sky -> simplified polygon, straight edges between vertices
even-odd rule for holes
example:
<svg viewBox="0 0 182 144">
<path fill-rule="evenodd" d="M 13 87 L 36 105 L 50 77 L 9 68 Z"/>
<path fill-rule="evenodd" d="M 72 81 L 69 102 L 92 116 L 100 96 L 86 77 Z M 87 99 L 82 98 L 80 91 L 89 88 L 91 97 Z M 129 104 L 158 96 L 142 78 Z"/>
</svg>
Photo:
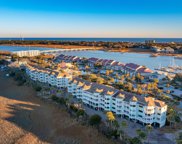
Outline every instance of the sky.
<svg viewBox="0 0 182 144">
<path fill-rule="evenodd" d="M 182 0 L 0 0 L 0 37 L 102 37 L 102 38 L 106 37 L 113 38 L 111 37 L 124 38 L 139 38 L 182 38 Z"/>
</svg>

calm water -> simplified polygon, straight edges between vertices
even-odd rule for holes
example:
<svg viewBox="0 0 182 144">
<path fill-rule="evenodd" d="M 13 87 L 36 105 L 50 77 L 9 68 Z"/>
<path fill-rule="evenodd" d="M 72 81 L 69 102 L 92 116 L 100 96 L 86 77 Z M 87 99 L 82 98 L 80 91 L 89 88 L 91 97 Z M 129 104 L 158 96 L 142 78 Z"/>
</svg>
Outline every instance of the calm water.
<svg viewBox="0 0 182 144">
<path fill-rule="evenodd" d="M 36 47 L 30 47 L 26 46 L 28 47 L 24 46 L 0 46 L 0 50 L 4 51 L 8 51 L 12 52 L 17 51 L 32 50 L 41 50 L 39 51 L 47 50 L 51 50 L 52 48 Z"/>
<path fill-rule="evenodd" d="M 172 64 L 174 60 L 175 65 L 182 66 L 182 60 L 180 59 L 175 59 L 171 56 L 166 56 L 150 57 L 150 54 L 131 53 L 127 53 L 113 52 L 95 51 L 75 51 L 73 52 L 60 52 L 67 55 L 72 55 L 89 58 L 91 57 L 95 57 L 105 59 L 110 59 L 118 61 L 125 63 L 129 63 L 130 62 L 142 65 L 144 65 L 152 69 L 160 67 L 159 66 L 159 65 L 164 66 L 168 66 Z"/>
<path fill-rule="evenodd" d="M 159 65 L 163 66 L 167 66 L 169 65 L 174 61 L 176 65 L 182 66 L 182 60 L 178 59 L 174 59 L 174 58 L 170 56 L 166 56 L 150 57 L 150 54 L 131 53 L 110 52 L 99 51 L 72 51 L 68 52 L 60 52 L 67 55 L 71 55 L 83 57 L 89 58 L 91 57 L 95 57 L 105 59 L 110 59 L 118 61 L 125 63 L 131 63 L 129 62 L 136 63 L 142 65 L 144 65 L 152 69 L 159 67 Z M 4 50 L 14 52 L 12 51 L 29 50 L 29 47 L 15 46 L 0 46 L 0 50 Z M 52 49 L 52 48 L 34 47 L 30 47 L 30 50 L 41 50 L 39 51 L 46 50 Z"/>
<path fill-rule="evenodd" d="M 145 40 L 155 40 L 157 42 L 182 42 L 182 38 L 24 38 L 24 40 L 40 40 L 55 41 L 103 41 L 108 42 L 106 41 L 113 42 L 145 42 Z M 0 38 L 0 40 L 21 40 L 21 38 Z"/>
</svg>

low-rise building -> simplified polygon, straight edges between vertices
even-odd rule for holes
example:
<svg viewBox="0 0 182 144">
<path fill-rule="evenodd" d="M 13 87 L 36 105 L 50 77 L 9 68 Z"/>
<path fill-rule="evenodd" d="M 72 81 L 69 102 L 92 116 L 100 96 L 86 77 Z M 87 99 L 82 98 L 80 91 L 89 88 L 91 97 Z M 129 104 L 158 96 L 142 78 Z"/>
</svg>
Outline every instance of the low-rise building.
<svg viewBox="0 0 182 144">
<path fill-rule="evenodd" d="M 40 51 L 38 50 L 30 50 L 26 51 L 18 51 L 12 52 L 15 54 L 20 57 L 28 57 L 39 56 L 40 55 Z"/>
</svg>

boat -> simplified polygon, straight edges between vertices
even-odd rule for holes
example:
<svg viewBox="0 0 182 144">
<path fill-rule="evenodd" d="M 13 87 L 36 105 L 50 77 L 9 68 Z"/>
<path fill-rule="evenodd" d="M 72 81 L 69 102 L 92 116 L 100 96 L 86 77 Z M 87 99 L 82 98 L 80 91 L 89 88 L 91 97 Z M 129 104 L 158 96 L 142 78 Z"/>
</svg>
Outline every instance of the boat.
<svg viewBox="0 0 182 144">
<path fill-rule="evenodd" d="M 182 56 L 176 56 L 173 58 L 178 59 L 182 59 Z"/>
<path fill-rule="evenodd" d="M 159 55 L 157 54 L 151 54 L 150 57 L 157 57 Z"/>
</svg>

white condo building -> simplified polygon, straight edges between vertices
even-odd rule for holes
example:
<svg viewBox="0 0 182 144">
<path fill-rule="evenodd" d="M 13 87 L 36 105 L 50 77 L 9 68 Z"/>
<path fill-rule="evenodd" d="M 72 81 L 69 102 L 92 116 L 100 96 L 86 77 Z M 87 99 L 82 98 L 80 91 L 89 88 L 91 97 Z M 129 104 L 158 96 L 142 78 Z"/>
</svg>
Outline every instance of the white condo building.
<svg viewBox="0 0 182 144">
<path fill-rule="evenodd" d="M 12 53 L 17 54 L 17 56 L 22 57 L 26 57 L 24 56 L 29 57 L 31 57 L 40 55 L 40 51 L 38 50 L 29 50 L 25 51 L 16 51 Z"/>
<path fill-rule="evenodd" d="M 72 77 L 66 73 L 62 72 L 54 71 L 47 69 L 42 68 L 31 65 L 27 65 L 26 68 L 26 72 L 30 77 L 32 80 L 41 82 L 51 84 L 49 85 L 60 87 L 67 87 L 69 82 L 69 79 L 73 78 Z"/>
<path fill-rule="evenodd" d="M 81 100 L 84 104 L 97 110 L 106 111 L 111 111 L 117 115 L 127 117 L 130 119 L 143 124 L 150 124 L 161 127 L 165 125 L 166 121 L 167 106 L 164 102 L 151 97 L 145 97 L 122 91 L 116 89 L 112 87 L 89 82 L 85 80 L 78 78 L 72 78 L 72 76 L 67 73 L 59 72 L 41 68 L 34 65 L 26 65 L 26 72 L 32 80 L 38 81 L 52 85 L 52 86 L 63 87 L 67 88 L 69 93 L 70 93 L 76 98 Z"/>
<path fill-rule="evenodd" d="M 124 116 L 137 122 L 144 124 L 152 124 L 160 127 L 164 126 L 166 122 L 166 118 L 167 106 L 164 102 L 155 99 L 151 97 L 144 97 L 130 93 L 129 93 L 115 89 L 112 87 L 107 86 L 89 82 L 81 79 L 79 78 L 74 78 L 69 84 L 68 88 L 68 92 L 72 93 L 75 97 L 81 100 L 84 104 L 93 108 L 97 110 L 110 111 L 114 113 L 119 116 Z"/>
</svg>

